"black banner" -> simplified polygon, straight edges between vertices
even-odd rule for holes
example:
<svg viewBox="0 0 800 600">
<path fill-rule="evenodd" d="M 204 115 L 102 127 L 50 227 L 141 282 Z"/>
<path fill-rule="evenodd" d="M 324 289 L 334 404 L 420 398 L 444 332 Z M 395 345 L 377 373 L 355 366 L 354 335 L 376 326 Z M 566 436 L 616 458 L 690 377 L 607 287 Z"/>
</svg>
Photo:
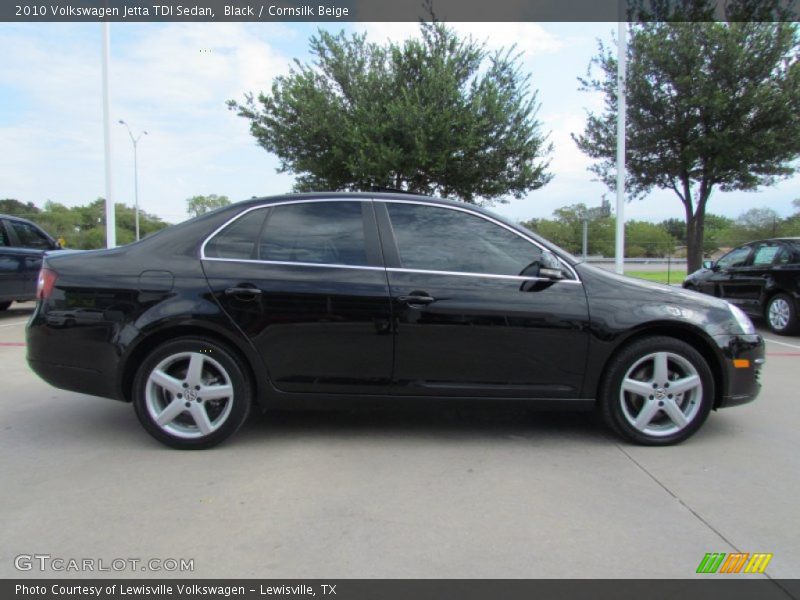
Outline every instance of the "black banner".
<svg viewBox="0 0 800 600">
<path fill-rule="evenodd" d="M 233 21 L 246 22 L 327 21 L 398 22 L 432 18 L 426 0 L 162 0 L 154 2 L 149 0 L 5 0 L 0 3 L 0 21 L 21 22 L 73 22 L 77 21 L 150 22 L 172 21 L 197 22 Z M 709 20 L 768 21 L 800 20 L 800 9 L 796 0 L 766 0 L 762 3 L 739 0 L 707 0 L 693 3 L 689 10 L 683 0 L 433 0 L 431 4 L 436 20 L 455 22 L 507 22 L 526 21 L 549 22 L 614 22 L 624 20 Z"/>
<path fill-rule="evenodd" d="M 0 586 L 0 596 L 5 599 L 58 600 L 113 599 L 146 600 L 191 600 L 229 598 L 241 598 L 247 600 L 264 600 L 270 598 L 356 600 L 456 600 L 510 599 L 541 600 L 561 600 L 568 598 L 599 600 L 607 599 L 622 600 L 626 599 L 735 600 L 744 599 L 775 600 L 800 599 L 800 580 L 740 579 L 733 577 L 712 576 L 707 578 L 690 580 L 337 580 L 80 580 L 4 580 Z"/>
</svg>

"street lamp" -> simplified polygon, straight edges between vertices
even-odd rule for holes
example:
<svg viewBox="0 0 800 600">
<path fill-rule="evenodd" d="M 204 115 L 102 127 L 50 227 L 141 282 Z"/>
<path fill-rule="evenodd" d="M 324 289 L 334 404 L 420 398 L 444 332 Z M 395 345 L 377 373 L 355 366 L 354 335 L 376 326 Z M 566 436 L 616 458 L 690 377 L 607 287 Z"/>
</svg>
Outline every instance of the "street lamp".
<svg viewBox="0 0 800 600">
<path fill-rule="evenodd" d="M 138 192 L 138 172 L 137 149 L 137 145 L 142 135 L 147 135 L 148 131 L 142 131 L 138 136 L 134 136 L 128 124 L 120 118 L 119 123 L 125 126 L 132 142 L 134 153 L 134 174 L 135 196 L 135 233 L 137 242 L 140 238 L 139 215 Z"/>
</svg>

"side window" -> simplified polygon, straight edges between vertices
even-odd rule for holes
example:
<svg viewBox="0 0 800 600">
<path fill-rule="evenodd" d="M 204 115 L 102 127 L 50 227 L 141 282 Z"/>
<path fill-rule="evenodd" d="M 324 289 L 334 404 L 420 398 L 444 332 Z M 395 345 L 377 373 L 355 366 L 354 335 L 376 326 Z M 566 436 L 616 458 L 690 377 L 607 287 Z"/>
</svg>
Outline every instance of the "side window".
<svg viewBox="0 0 800 600">
<path fill-rule="evenodd" d="M 6 247 L 10 245 L 5 229 L 5 222 L 0 219 L 0 247 Z"/>
<path fill-rule="evenodd" d="M 745 264 L 750 254 L 751 250 L 751 246 L 746 246 L 737 248 L 720 258 L 717 264 L 721 269 L 725 269 L 733 267 L 740 267 Z"/>
<path fill-rule="evenodd" d="M 518 276 L 529 265 L 541 257 L 542 252 L 539 247 L 506 229 L 483 218 L 459 211 L 431 206 L 400 203 L 386 203 L 398 246 L 402 267 L 414 269 Z"/>
<path fill-rule="evenodd" d="M 205 245 L 205 257 L 240 259 L 257 259 L 257 243 L 267 211 L 266 209 L 257 209 L 241 217 L 220 232 Z"/>
<path fill-rule="evenodd" d="M 52 242 L 33 226 L 27 223 L 15 221 L 7 221 L 13 229 L 20 243 L 21 247 L 43 249 L 52 249 Z"/>
<path fill-rule="evenodd" d="M 761 244 L 756 247 L 753 262 L 753 266 L 759 266 L 772 265 L 775 258 L 781 248 L 777 245 L 771 244 Z"/>
<path fill-rule="evenodd" d="M 800 242 L 796 241 L 794 242 L 790 242 L 789 246 L 787 246 L 785 254 L 786 254 L 786 260 L 784 264 L 795 264 L 800 263 Z"/>
<path fill-rule="evenodd" d="M 791 263 L 792 257 L 792 253 L 789 248 L 783 247 L 785 248 L 781 248 L 776 259 L 775 258 L 774 264 L 779 265 L 786 265 Z"/>
<path fill-rule="evenodd" d="M 362 205 L 360 201 L 315 202 L 281 205 L 272 208 L 264 228 L 260 243 L 260 260 L 360 266 L 369 264 L 367 260 Z"/>
</svg>

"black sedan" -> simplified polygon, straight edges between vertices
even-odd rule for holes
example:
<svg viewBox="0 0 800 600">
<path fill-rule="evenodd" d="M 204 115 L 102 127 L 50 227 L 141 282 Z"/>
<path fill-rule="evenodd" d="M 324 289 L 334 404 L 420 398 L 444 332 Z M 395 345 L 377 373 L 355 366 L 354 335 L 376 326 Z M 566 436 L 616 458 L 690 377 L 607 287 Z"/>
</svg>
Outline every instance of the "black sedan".
<svg viewBox="0 0 800 600">
<path fill-rule="evenodd" d="M 785 335 L 797 333 L 800 329 L 800 238 L 777 238 L 751 242 L 732 250 L 715 262 L 707 260 L 701 269 L 689 275 L 683 283 L 684 288 L 698 291 L 725 299 L 751 315 L 764 318 L 770 329 L 776 333 Z"/>
<path fill-rule="evenodd" d="M 0 215 L 0 311 L 7 309 L 13 301 L 26 301 L 35 299 L 37 277 L 40 270 L 44 253 L 61 247 L 55 240 L 34 223 L 22 218 L 5 215 Z"/>
<path fill-rule="evenodd" d="M 608 425 L 627 439 L 641 444 L 664 445 L 683 441 L 699 429 L 712 409 L 746 403 L 757 396 L 765 344 L 742 311 L 723 300 L 609 273 L 583 263 L 529 231 L 474 206 L 404 194 L 323 193 L 254 199 L 209 213 L 122 248 L 46 258 L 39 280 L 39 300 L 27 328 L 28 362 L 35 372 L 56 387 L 131 402 L 142 424 L 156 439 L 178 448 L 204 448 L 220 442 L 241 427 L 254 403 L 259 409 L 340 405 L 442 405 L 451 401 L 504 405 L 525 402 L 598 407 Z"/>
</svg>

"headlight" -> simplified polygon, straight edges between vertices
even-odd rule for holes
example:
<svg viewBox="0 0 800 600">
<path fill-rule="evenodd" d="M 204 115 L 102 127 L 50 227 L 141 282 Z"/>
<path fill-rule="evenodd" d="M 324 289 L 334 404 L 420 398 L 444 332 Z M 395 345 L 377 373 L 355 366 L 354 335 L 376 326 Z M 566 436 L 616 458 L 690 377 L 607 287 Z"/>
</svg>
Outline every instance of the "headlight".
<svg viewBox="0 0 800 600">
<path fill-rule="evenodd" d="M 749 317 L 738 307 L 730 303 L 729 302 L 729 307 L 734 317 L 744 334 L 755 334 L 755 328 Z"/>
</svg>

